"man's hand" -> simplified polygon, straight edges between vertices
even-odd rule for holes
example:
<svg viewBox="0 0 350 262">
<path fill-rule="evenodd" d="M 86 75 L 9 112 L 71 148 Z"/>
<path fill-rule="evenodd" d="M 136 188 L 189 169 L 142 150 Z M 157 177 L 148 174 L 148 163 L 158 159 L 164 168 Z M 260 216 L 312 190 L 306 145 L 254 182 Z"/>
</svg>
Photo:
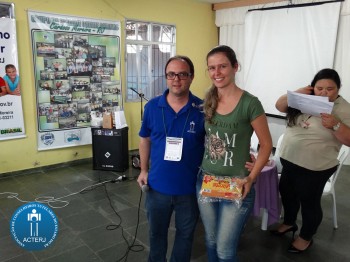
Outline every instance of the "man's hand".
<svg viewBox="0 0 350 262">
<path fill-rule="evenodd" d="M 245 163 L 245 167 L 247 168 L 249 172 L 251 172 L 255 164 L 256 160 L 255 156 L 252 154 L 250 154 L 251 160 L 251 162 L 247 162 Z"/>
<path fill-rule="evenodd" d="M 147 171 L 143 171 L 141 170 L 139 177 L 138 175 L 137 183 L 138 183 L 140 187 L 141 189 L 143 185 L 147 185 L 148 183 L 148 173 Z"/>
</svg>

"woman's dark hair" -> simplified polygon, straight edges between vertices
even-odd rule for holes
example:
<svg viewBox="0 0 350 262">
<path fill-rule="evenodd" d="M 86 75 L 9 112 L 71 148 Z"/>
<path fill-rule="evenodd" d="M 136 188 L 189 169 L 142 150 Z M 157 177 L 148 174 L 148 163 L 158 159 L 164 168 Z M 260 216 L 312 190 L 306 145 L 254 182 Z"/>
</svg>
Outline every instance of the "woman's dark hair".
<svg viewBox="0 0 350 262">
<path fill-rule="evenodd" d="M 193 77 L 194 73 L 194 67 L 193 63 L 189 57 L 180 55 L 176 55 L 176 56 L 171 57 L 167 62 L 165 66 L 165 73 L 166 75 L 166 71 L 167 67 L 171 61 L 176 60 L 181 60 L 187 63 L 189 67 L 190 71 Z"/>
<path fill-rule="evenodd" d="M 314 76 L 314 77 L 311 83 L 311 86 L 314 87 L 319 80 L 326 79 L 333 80 L 336 85 L 338 89 L 339 90 L 341 86 L 341 81 L 339 75 L 334 69 L 326 68 L 321 70 Z M 290 127 L 295 125 L 297 117 L 301 114 L 300 110 L 294 108 L 288 107 L 287 112 L 286 119 L 287 117 L 287 125 Z"/>
<path fill-rule="evenodd" d="M 207 91 L 204 101 L 204 105 L 203 106 L 205 115 L 205 119 L 210 123 L 212 122 L 212 119 L 215 114 L 218 105 L 219 97 L 217 89 L 214 85 Z M 218 53 L 223 53 L 227 58 L 229 60 L 232 67 L 235 67 L 238 63 L 236 55 L 234 51 L 231 47 L 224 45 L 220 45 L 215 47 L 209 51 L 206 57 L 207 62 L 209 58 L 209 57 Z"/>
<path fill-rule="evenodd" d="M 341 85 L 341 81 L 339 76 L 337 72 L 333 69 L 327 68 L 320 70 L 315 76 L 311 83 L 311 86 L 314 87 L 317 81 L 324 79 L 329 79 L 333 81 L 334 81 L 337 86 L 338 89 L 340 89 Z"/>
</svg>

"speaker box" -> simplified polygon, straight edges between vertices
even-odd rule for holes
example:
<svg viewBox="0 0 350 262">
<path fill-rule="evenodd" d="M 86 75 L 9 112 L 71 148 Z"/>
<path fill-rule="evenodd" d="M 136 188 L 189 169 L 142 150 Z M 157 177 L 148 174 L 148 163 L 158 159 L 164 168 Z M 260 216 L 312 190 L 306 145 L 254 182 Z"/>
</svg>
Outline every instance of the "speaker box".
<svg viewBox="0 0 350 262">
<path fill-rule="evenodd" d="M 93 169 L 102 170 L 108 170 L 120 172 L 123 172 L 128 169 L 129 165 L 128 144 L 128 127 L 124 127 L 123 129 L 118 129 L 91 128 L 92 136 L 93 162 Z"/>
</svg>

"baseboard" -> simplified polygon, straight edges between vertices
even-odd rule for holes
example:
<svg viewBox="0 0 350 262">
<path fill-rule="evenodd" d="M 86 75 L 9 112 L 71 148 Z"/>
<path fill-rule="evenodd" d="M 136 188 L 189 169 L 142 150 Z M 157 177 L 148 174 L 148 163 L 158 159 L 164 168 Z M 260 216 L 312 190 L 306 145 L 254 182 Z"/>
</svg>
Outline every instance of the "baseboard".
<svg viewBox="0 0 350 262">
<path fill-rule="evenodd" d="M 63 163 L 61 163 L 50 165 L 39 167 L 32 168 L 23 170 L 15 171 L 3 173 L 0 174 L 0 179 L 3 178 L 12 176 L 25 175 L 35 173 L 45 172 L 46 171 L 59 168 L 66 167 L 83 164 L 87 163 L 91 163 L 92 165 L 92 158 L 86 158 L 84 159 L 76 160 Z"/>
</svg>

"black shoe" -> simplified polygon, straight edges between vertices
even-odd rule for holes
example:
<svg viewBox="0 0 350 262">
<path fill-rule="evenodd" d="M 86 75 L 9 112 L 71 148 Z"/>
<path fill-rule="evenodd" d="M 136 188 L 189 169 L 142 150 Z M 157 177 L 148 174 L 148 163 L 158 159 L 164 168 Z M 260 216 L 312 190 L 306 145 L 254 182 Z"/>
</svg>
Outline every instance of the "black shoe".
<svg viewBox="0 0 350 262">
<path fill-rule="evenodd" d="M 270 233 L 273 235 L 278 236 L 282 236 L 288 232 L 293 232 L 293 240 L 294 238 L 295 233 L 298 229 L 298 228 L 297 224 L 292 225 L 290 228 L 289 228 L 286 230 L 281 232 L 277 230 L 279 229 L 271 230 L 270 229 Z"/>
<path fill-rule="evenodd" d="M 298 254 L 303 252 L 307 250 L 312 246 L 313 242 L 313 240 L 311 240 L 309 244 L 305 249 L 301 250 L 298 249 L 291 244 L 288 249 L 288 252 Z"/>
</svg>

